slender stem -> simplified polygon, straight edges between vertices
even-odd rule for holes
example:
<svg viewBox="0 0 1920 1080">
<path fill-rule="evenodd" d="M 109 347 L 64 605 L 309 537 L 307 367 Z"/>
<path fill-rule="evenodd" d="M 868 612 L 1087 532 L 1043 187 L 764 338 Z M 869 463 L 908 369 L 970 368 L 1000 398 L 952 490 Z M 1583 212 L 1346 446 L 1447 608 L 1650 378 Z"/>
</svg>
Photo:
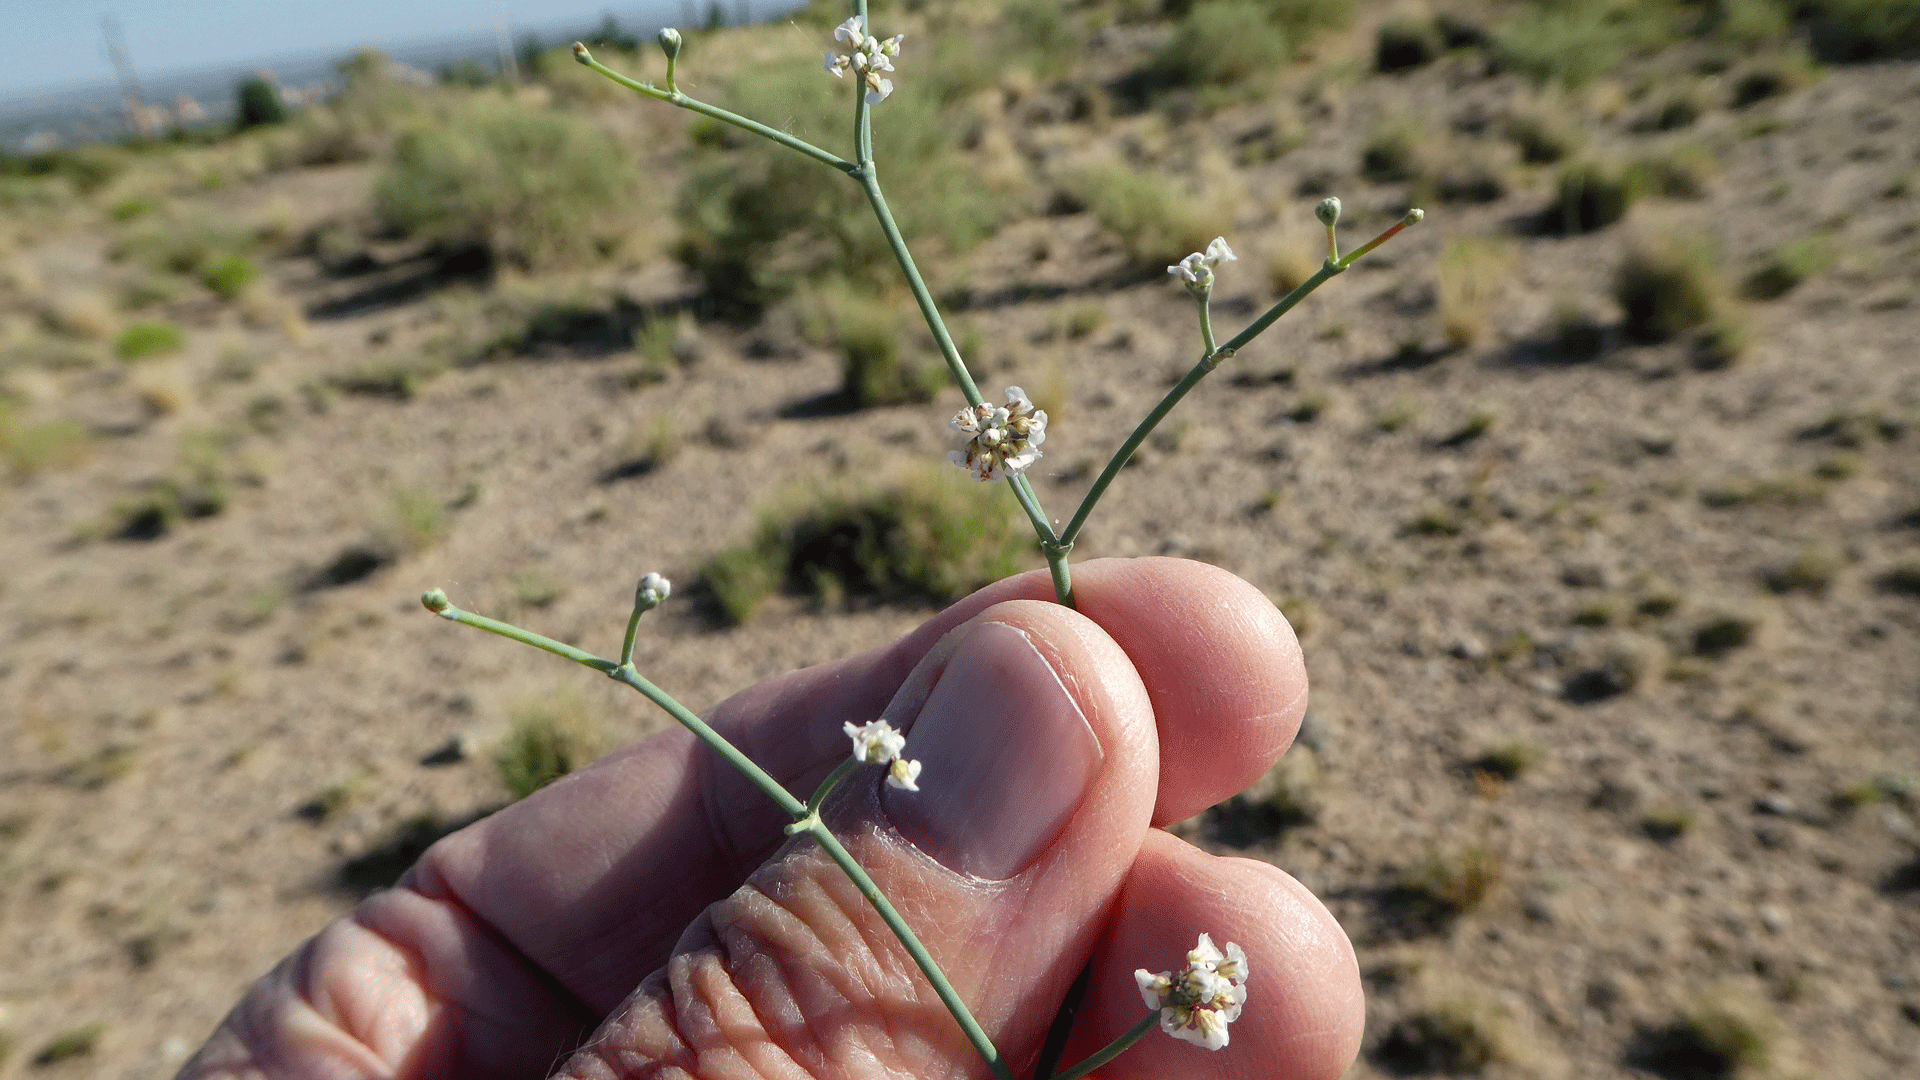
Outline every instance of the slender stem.
<svg viewBox="0 0 1920 1080">
<path fill-rule="evenodd" d="M 1090 988 L 1093 969 L 1092 961 L 1088 960 L 1081 968 L 1062 1001 L 1044 1041 L 1033 1071 L 1034 1080 L 1051 1080 L 1058 1066 L 1075 1020 Z"/>
<path fill-rule="evenodd" d="M 869 162 L 858 167 L 854 175 L 861 183 L 891 249 L 905 276 L 909 287 L 953 377 L 971 406 L 979 406 L 984 399 L 959 354 L 935 302 L 908 249 L 881 191 L 873 163 Z"/>
<path fill-rule="evenodd" d="M 809 814 L 816 814 L 829 794 L 849 774 L 864 763 L 851 757 L 838 764 L 821 783 L 805 805 Z"/>
<path fill-rule="evenodd" d="M 1026 513 L 1040 540 L 1043 545 L 1056 542 L 1058 538 L 1042 507 L 1027 476 L 1023 473 L 1009 476 L 1008 483 L 1021 507 Z"/>
<path fill-rule="evenodd" d="M 855 88 L 855 134 L 856 160 L 860 166 L 870 167 L 873 160 L 870 108 L 866 100 L 864 84 L 865 72 L 860 72 Z M 872 32 L 868 16 L 868 0 L 855 0 L 855 13 L 863 33 L 871 36 Z"/>
<path fill-rule="evenodd" d="M 1133 1027 L 1102 1049 L 1076 1065 L 1056 1075 L 1052 1080 L 1075 1080 L 1108 1063 L 1152 1030 L 1158 1024 L 1159 1010 L 1153 1010 Z"/>
<path fill-rule="evenodd" d="M 512 625 L 482 616 L 449 605 L 435 613 L 451 621 L 481 629 L 542 650 L 605 673 L 612 673 L 619 665 L 574 647 Z"/>
<path fill-rule="evenodd" d="M 1366 244 L 1338 260 L 1329 258 L 1315 274 L 1293 290 L 1226 343 L 1210 350 L 1140 423 L 1116 451 L 1090 489 L 1065 529 L 1058 534 L 1062 543 L 1071 544 L 1076 540 L 1093 508 L 1150 433 L 1181 399 L 1222 360 L 1232 356 L 1329 279 L 1345 271 L 1357 260 L 1372 251 L 1407 227 L 1421 222 L 1424 212 L 1416 209 L 1408 212 L 1400 221 Z M 1210 325 L 1202 302 L 1203 334 L 1210 337 Z"/>
<path fill-rule="evenodd" d="M 1068 557 L 1073 547 L 1072 543 L 1056 542 L 1042 542 L 1042 550 L 1047 560 L 1058 603 L 1069 608 L 1077 608 L 1072 587 L 1071 572 Z"/>
<path fill-rule="evenodd" d="M 1000 1080 L 1015 1080 L 1011 1070 L 925 947 L 872 879 L 824 824 L 816 820 L 808 831 L 821 845 L 854 883 L 901 942 L 993 1073 Z"/>
<path fill-rule="evenodd" d="M 593 58 L 583 45 L 575 45 L 575 57 L 579 62 L 622 86 L 644 95 L 743 129 L 786 147 L 847 174 L 855 173 L 858 167 L 834 154 L 789 134 L 718 107 L 694 99 L 672 87 L 664 91 L 649 83 L 636 81 L 609 68 Z"/>
<path fill-rule="evenodd" d="M 1196 298 L 1199 322 L 1206 355 L 1212 355 L 1218 351 L 1215 340 L 1210 318 L 1210 293 Z"/>
<path fill-rule="evenodd" d="M 642 616 L 647 609 L 636 604 L 630 616 L 625 632 L 618 666 L 631 666 L 636 643 L 638 626 Z"/>
<path fill-rule="evenodd" d="M 807 805 L 799 800 L 743 753 L 683 705 L 640 674 L 630 664 L 616 667 L 607 672 L 610 677 L 637 690 L 691 731 L 780 806 L 783 811 L 798 820 L 809 813 Z"/>
</svg>

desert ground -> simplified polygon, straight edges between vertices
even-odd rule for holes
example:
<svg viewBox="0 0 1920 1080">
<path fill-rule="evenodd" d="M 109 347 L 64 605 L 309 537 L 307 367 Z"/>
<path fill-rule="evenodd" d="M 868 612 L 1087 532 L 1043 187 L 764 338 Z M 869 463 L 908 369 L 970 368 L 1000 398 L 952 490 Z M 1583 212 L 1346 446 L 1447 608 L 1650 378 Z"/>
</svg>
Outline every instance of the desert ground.
<svg viewBox="0 0 1920 1080">
<path fill-rule="evenodd" d="M 1322 896 L 1352 936 L 1369 994 L 1367 1040 L 1350 1076 L 1907 1078 L 1920 1074 L 1920 84 L 1911 35 L 1848 51 L 1832 43 L 1847 4 L 1606 4 L 1555 54 L 1553 13 L 1514 4 L 1241 3 L 920 4 L 876 7 L 876 30 L 908 33 L 875 143 L 915 147 L 895 201 L 984 390 L 1020 384 L 1053 418 L 1033 482 L 1050 515 L 1065 519 L 1122 437 L 1200 354 L 1192 300 L 1159 268 L 1219 233 L 1233 244 L 1212 302 L 1224 338 L 1313 272 L 1325 250 L 1313 205 L 1337 194 L 1349 249 L 1419 205 L 1426 219 L 1334 279 L 1202 383 L 1115 482 L 1074 555 L 1195 558 L 1227 568 L 1272 596 L 1302 636 L 1313 699 L 1296 748 L 1255 788 L 1176 828 L 1209 849 L 1272 861 Z M 364 57 L 338 103 L 236 134 L 9 163 L 0 203 L 0 1077 L 168 1076 L 277 957 L 399 873 L 436 835 L 508 803 L 540 746 L 576 763 L 668 722 L 591 672 L 424 613 L 422 589 L 606 655 L 617 651 L 637 576 L 664 571 L 677 596 L 643 623 L 641 670 L 698 711 L 761 678 L 886 642 L 1004 565 L 1040 566 L 1036 551 L 992 547 L 1025 524 L 1010 497 L 945 464 L 958 390 L 925 383 L 933 347 L 851 203 L 805 195 L 846 181 L 603 83 L 556 51 L 520 87 L 406 84 Z M 776 561 L 756 604 L 700 582 L 718 553 L 787 560 L 805 507 L 886 505 L 907 489 L 993 527 L 928 556 L 954 570 L 930 586 Z M 681 87 L 839 148 L 848 93 L 818 69 L 837 7 L 789 22 L 690 37 Z M 408 199 L 418 135 L 558 116 L 612 156 L 521 185 L 500 165 L 493 195 Z M 1181 68 L 1221 27 L 1254 16 L 1274 26 L 1284 62 Z M 595 47 L 611 63 L 660 79 L 658 53 Z M 835 124 L 810 125 L 814 80 Z"/>
</svg>

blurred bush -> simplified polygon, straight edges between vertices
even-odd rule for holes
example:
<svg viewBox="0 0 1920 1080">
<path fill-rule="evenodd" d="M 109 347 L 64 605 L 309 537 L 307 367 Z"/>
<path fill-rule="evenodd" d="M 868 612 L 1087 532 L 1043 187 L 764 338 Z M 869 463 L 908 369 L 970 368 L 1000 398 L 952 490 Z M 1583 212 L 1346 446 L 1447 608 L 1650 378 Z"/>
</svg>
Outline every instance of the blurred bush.
<svg viewBox="0 0 1920 1080">
<path fill-rule="evenodd" d="M 472 107 L 443 124 L 405 135 L 374 185 L 375 212 L 391 227 L 449 248 L 480 244 L 498 258 L 530 269 L 582 263 L 606 252 L 622 221 L 621 207 L 631 205 L 636 179 L 631 163 L 607 137 L 576 117 L 506 105 Z"/>
<path fill-rule="evenodd" d="M 288 116 L 275 85 L 262 77 L 255 76 L 241 81 L 235 89 L 236 107 L 236 127 L 242 130 L 263 125 L 283 123 Z"/>
<path fill-rule="evenodd" d="M 1020 570 L 1034 544 L 1014 504 L 999 485 L 979 485 L 954 468 L 913 472 L 889 486 L 824 492 L 811 491 L 762 514 L 755 540 L 720 553 L 702 569 L 702 579 L 726 621 L 738 624 L 750 618 L 762 601 L 777 590 L 835 603 L 860 596 L 891 602 L 942 604 Z"/>
</svg>

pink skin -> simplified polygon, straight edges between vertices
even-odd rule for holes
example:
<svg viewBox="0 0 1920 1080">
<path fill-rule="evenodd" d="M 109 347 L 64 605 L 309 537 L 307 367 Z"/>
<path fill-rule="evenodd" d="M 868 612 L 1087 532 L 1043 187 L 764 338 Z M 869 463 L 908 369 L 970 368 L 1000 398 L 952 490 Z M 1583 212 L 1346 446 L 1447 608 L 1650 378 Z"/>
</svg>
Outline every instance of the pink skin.
<svg viewBox="0 0 1920 1080">
<path fill-rule="evenodd" d="M 1306 702 L 1306 678 L 1294 634 L 1260 592 L 1215 567 L 1169 559 L 1099 560 L 1076 566 L 1077 613 L 1053 604 L 1045 573 L 1027 574 L 981 590 L 888 647 L 760 683 L 716 707 L 707 719 L 793 791 L 805 794 L 849 752 L 841 723 L 884 716 L 908 733 L 949 670 L 1005 672 L 997 698 L 1072 717 L 1091 741 L 1058 740 L 1064 773 L 1089 760 L 1085 787 L 1036 833 L 1037 852 L 992 881 L 946 869 L 956 858 L 922 820 L 938 802 L 905 807 L 876 781 L 846 784 L 827 805 L 828 821 L 910 921 L 1016 1070 L 1029 1067 L 1060 994 L 1090 956 L 1095 976 L 1066 1060 L 1077 1060 L 1145 1015 L 1131 971 L 1177 968 L 1201 931 L 1245 947 L 1250 960 L 1249 1004 L 1219 1054 L 1154 1035 L 1100 1072 L 1101 1077 L 1268 1077 L 1337 1080 L 1358 1050 L 1364 1010 L 1351 947 L 1330 914 L 1296 882 L 1268 864 L 1211 856 L 1154 828 L 1190 816 L 1260 777 L 1291 742 Z M 439 843 L 401 881 L 311 939 L 248 992 L 182 1077 L 505 1077 L 580 1076 L 987 1076 L 984 1066 L 865 901 L 811 841 L 784 841 L 780 811 L 677 728 L 634 745 Z"/>
</svg>

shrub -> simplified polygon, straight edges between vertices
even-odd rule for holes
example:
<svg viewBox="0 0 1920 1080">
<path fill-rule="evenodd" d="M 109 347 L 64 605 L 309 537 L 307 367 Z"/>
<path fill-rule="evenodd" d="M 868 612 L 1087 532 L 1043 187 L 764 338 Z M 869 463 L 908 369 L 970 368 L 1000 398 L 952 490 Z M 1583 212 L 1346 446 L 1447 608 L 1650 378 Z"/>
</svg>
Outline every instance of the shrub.
<svg viewBox="0 0 1920 1080">
<path fill-rule="evenodd" d="M 1712 320 L 1721 304 L 1718 281 L 1710 249 L 1698 239 L 1666 236 L 1633 244 L 1615 278 L 1615 295 L 1625 314 L 1624 328 L 1631 337 L 1648 342 L 1666 341 Z"/>
<path fill-rule="evenodd" d="M 37 1052 L 32 1061 L 35 1066 L 43 1068 L 75 1058 L 90 1055 L 95 1049 L 105 1030 L 105 1024 L 96 1022 L 60 1032 Z"/>
<path fill-rule="evenodd" d="M 727 622 L 737 624 L 748 620 L 763 600 L 777 590 L 833 602 L 861 596 L 894 603 L 944 603 L 1018 570 L 1031 546 L 1015 508 L 997 485 L 979 485 L 954 471 L 914 473 L 889 486 L 809 495 L 763 513 L 753 541 L 724 551 L 703 567 L 701 576 Z"/>
<path fill-rule="evenodd" d="M 1561 112 L 1543 106 L 1519 111 L 1509 117 L 1504 127 L 1504 134 L 1519 150 L 1523 161 L 1532 164 L 1547 164 L 1560 161 L 1579 146 L 1582 136 L 1579 126 Z"/>
<path fill-rule="evenodd" d="M 1461 346 L 1473 345 L 1485 335 L 1495 305 L 1511 271 L 1513 254 L 1508 246 L 1492 239 L 1463 238 L 1450 241 L 1439 259 L 1439 311 L 1444 331 L 1451 342 Z"/>
<path fill-rule="evenodd" d="M 16 473 L 29 474 L 47 468 L 56 468 L 78 461 L 85 453 L 90 439 L 86 427 L 77 420 L 61 419 L 36 423 L 20 423 L 13 407 L 0 398 L 0 460 Z"/>
<path fill-rule="evenodd" d="M 577 692 L 563 690 L 550 696 L 522 702 L 510 709 L 510 730 L 495 756 L 495 763 L 504 784 L 515 799 L 523 798 L 599 757 L 605 742 L 600 722 Z"/>
<path fill-rule="evenodd" d="M 892 256 L 856 185 L 823 183 L 816 163 L 717 123 L 695 122 L 692 136 L 711 155 L 692 169 L 680 190 L 678 218 L 682 228 L 674 253 L 701 282 L 707 309 L 728 318 L 749 319 L 805 279 L 835 276 L 875 287 L 895 282 Z M 874 117 L 876 142 L 885 146 L 886 190 L 896 222 L 926 268 L 938 265 L 925 248 L 930 243 L 961 253 L 996 229 L 1003 205 L 975 174 L 952 166 L 952 150 L 966 127 L 943 114 L 939 91 L 911 80 L 902 83 Z M 844 89 L 815 71 L 782 70 L 737 80 L 727 88 L 726 105 L 748 115 L 778 115 L 797 136 L 833 145 L 845 123 Z"/>
<path fill-rule="evenodd" d="M 1907 0 L 1813 0 L 1804 6 L 1811 9 L 1811 34 L 1814 51 L 1820 59 L 1830 62 L 1852 62 L 1920 55 L 1920 7 Z"/>
<path fill-rule="evenodd" d="M 1377 182 L 1393 182 L 1413 179 L 1420 172 L 1420 129 L 1411 122 L 1401 121 L 1382 126 L 1372 133 L 1362 149 L 1361 170 L 1366 177 Z"/>
<path fill-rule="evenodd" d="M 862 407 L 930 401 L 945 382 L 945 369 L 909 352 L 900 319 L 882 304 L 855 301 L 841 304 L 835 318 L 835 332 L 842 355 L 842 396 L 849 404 Z"/>
<path fill-rule="evenodd" d="M 242 130 L 262 125 L 282 123 L 287 119 L 287 114 L 276 87 L 266 79 L 256 76 L 241 81 L 236 87 L 236 126 Z"/>
<path fill-rule="evenodd" d="M 1459 1002 L 1444 1002 L 1418 1010 L 1394 1024 L 1380 1044 L 1376 1056 L 1397 1073 L 1442 1073 L 1450 1075 L 1473 1075 L 1484 1071 L 1489 1065 L 1507 1055 L 1504 1038 L 1488 1011 Z"/>
<path fill-rule="evenodd" d="M 114 348 L 117 355 L 123 360 L 134 361 L 176 352 L 184 346 L 184 338 L 182 332 L 172 324 L 164 321 L 136 322 L 128 326 L 116 339 Z"/>
<path fill-rule="evenodd" d="M 389 225 L 448 247 L 480 243 L 497 256 L 530 268 L 583 262 L 598 254 L 618 216 L 609 209 L 632 203 L 635 174 L 622 153 L 604 136 L 573 116 L 511 108 L 472 110 L 441 126 L 416 132 L 400 140 L 394 159 L 378 178 L 374 190 L 375 209 Z"/>
<path fill-rule="evenodd" d="M 1547 213 L 1545 222 L 1548 227 L 1567 234 L 1592 232 L 1620 220 L 1632 204 L 1646 191 L 1646 177 L 1642 171 L 1626 165 L 1589 159 L 1568 164 L 1560 170 L 1554 200 Z"/>
<path fill-rule="evenodd" d="M 1291 56 L 1288 37 L 1271 18 L 1264 5 L 1248 0 L 1218 0 L 1194 5 L 1150 64 L 1154 82 L 1161 86 L 1230 87 L 1281 68 Z"/>
<path fill-rule="evenodd" d="M 1430 19 L 1417 15 L 1401 15 L 1390 19 L 1381 25 L 1376 35 L 1375 52 L 1375 65 L 1381 72 L 1396 72 L 1422 66 L 1437 58 L 1444 50 L 1445 44 L 1439 27 Z"/>
<path fill-rule="evenodd" d="M 1144 273 L 1160 270 L 1194 251 L 1204 250 L 1211 239 L 1227 230 L 1231 217 L 1215 201 L 1178 190 L 1170 181 L 1152 174 L 1141 173 L 1117 164 L 1089 170 L 1075 179 L 1076 193 L 1107 229 L 1119 238 L 1130 262 Z"/>
<path fill-rule="evenodd" d="M 1823 236 L 1815 235 L 1797 239 L 1778 246 L 1748 275 L 1743 284 L 1743 292 L 1750 298 L 1761 300 L 1775 299 L 1791 291 L 1807 278 L 1827 268 L 1835 259 L 1830 243 Z"/>
<path fill-rule="evenodd" d="M 251 260 L 241 255 L 229 255 L 214 260 L 202 270 L 201 279 L 208 288 L 223 299 L 233 300 L 260 275 L 258 268 Z"/>
</svg>

